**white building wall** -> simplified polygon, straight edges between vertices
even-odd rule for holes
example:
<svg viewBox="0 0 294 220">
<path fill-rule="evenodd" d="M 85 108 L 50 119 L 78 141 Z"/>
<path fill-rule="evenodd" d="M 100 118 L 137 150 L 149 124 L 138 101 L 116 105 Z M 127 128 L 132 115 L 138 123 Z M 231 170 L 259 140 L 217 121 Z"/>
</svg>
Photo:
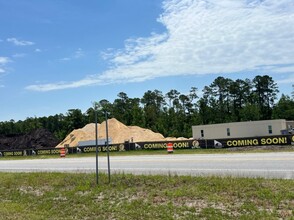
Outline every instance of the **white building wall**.
<svg viewBox="0 0 294 220">
<path fill-rule="evenodd" d="M 282 119 L 278 119 L 276 120 L 253 121 L 243 122 L 225 123 L 221 124 L 203 125 L 196 126 L 192 126 L 193 138 L 197 139 L 202 138 L 206 139 L 223 138 L 236 138 L 249 137 L 262 136 L 281 135 L 281 130 L 286 129 L 287 125 L 286 124 L 286 120 Z M 269 126 L 271 126 L 272 133 L 269 133 Z M 228 128 L 230 132 L 230 136 L 226 133 Z M 201 136 L 201 130 L 203 130 L 204 137 Z"/>
</svg>

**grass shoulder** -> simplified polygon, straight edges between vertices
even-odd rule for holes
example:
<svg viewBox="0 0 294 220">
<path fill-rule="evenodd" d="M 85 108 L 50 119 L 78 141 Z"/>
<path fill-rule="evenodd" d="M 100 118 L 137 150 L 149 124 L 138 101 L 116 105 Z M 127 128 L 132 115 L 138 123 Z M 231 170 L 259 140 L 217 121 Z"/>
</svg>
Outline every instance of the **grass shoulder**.
<svg viewBox="0 0 294 220">
<path fill-rule="evenodd" d="M 75 173 L 0 173 L 0 192 L 1 196 L 0 207 L 1 218 L 6 219 L 291 219 L 294 213 L 293 207 L 294 189 L 294 180 L 272 180 L 259 178 L 255 179 L 246 178 L 218 177 L 162 176 L 152 176 L 121 174 L 115 174 L 111 176 L 111 181 L 109 185 L 107 175 L 100 174 L 98 187 L 95 183 L 95 174 Z"/>
</svg>

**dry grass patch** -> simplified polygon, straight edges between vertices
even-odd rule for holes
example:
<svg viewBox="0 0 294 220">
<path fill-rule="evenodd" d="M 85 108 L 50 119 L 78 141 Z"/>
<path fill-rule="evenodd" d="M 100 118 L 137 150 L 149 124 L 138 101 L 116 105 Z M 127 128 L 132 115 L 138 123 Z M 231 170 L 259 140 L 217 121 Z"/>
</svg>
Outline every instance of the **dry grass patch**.
<svg viewBox="0 0 294 220">
<path fill-rule="evenodd" d="M 237 219 L 293 219 L 294 209 L 294 180 L 280 180 L 221 177 L 162 176 L 138 176 L 121 174 L 111 175 L 111 184 L 108 184 L 108 177 L 102 173 L 99 177 L 100 184 L 96 187 L 94 174 L 39 173 L 26 174 L 0 173 L 0 216 L 4 219 Z"/>
</svg>

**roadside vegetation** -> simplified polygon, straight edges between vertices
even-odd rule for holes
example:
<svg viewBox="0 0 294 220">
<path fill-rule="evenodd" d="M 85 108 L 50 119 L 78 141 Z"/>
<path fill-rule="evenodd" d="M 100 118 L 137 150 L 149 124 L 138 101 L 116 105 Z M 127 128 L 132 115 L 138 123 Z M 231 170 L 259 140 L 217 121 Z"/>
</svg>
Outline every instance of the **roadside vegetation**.
<svg viewBox="0 0 294 220">
<path fill-rule="evenodd" d="M 0 213 L 1 219 L 101 219 L 230 219 L 293 219 L 294 211 L 294 180 L 255 179 L 226 177 L 227 178 L 215 177 L 168 176 L 152 176 L 117 174 L 111 175 L 111 181 L 109 185 L 107 175 L 99 174 L 99 186 L 95 182 L 95 174 L 74 173 L 0 173 Z"/>
</svg>

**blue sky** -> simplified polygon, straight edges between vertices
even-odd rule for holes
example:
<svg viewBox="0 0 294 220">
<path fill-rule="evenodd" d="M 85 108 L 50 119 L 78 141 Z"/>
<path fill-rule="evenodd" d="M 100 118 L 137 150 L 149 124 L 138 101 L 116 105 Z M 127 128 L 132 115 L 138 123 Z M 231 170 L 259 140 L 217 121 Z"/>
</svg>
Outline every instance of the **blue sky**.
<svg viewBox="0 0 294 220">
<path fill-rule="evenodd" d="M 210 85 L 216 77 L 221 76 L 233 79 L 252 79 L 257 75 L 269 74 L 278 85 L 281 92 L 290 96 L 294 82 L 294 0 L 142 0 L 10 0 L 0 0 L 0 97 L 1 101 L 0 112 L 0 121 L 15 120 L 23 120 L 28 117 L 38 117 L 66 113 L 68 109 L 79 108 L 84 112 L 96 101 L 106 99 L 112 102 L 119 92 L 124 92 L 130 97 L 142 97 L 147 90 L 158 89 L 165 94 L 173 88 L 182 93 L 188 93 L 191 87 L 197 87 L 200 93 L 205 85 Z"/>
</svg>

